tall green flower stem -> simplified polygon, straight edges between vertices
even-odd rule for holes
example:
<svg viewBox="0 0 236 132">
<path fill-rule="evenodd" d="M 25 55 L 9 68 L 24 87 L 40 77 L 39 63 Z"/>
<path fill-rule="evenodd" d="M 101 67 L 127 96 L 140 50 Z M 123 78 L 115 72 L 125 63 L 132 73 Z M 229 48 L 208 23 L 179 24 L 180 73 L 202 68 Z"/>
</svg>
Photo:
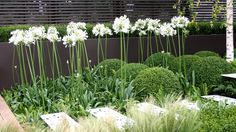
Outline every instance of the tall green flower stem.
<svg viewBox="0 0 236 132">
<path fill-rule="evenodd" d="M 31 79 L 33 83 L 33 86 L 36 87 L 36 77 L 34 65 L 34 61 L 32 53 L 31 49 L 32 50 L 30 45 L 26 47 L 25 48 L 26 57 L 28 65 L 28 66 L 30 73 Z"/>
<path fill-rule="evenodd" d="M 123 71 L 126 69 L 123 69 L 123 67 L 124 63 L 123 63 L 126 59 L 124 58 L 128 58 L 126 56 L 126 50 L 125 46 L 126 48 L 125 41 L 124 42 L 125 38 L 124 33 L 120 32 L 120 53 L 121 67 L 121 80 L 126 80 L 125 73 L 126 75 L 126 71 Z M 121 83 L 121 91 L 123 94 L 124 86 L 125 85 L 122 81 Z"/>
<path fill-rule="evenodd" d="M 159 34 L 158 38 L 159 36 L 159 42 L 163 52 L 164 48 L 161 37 Z"/>
<path fill-rule="evenodd" d="M 171 50 L 170 39 L 168 35 L 166 38 L 166 52 L 172 53 L 171 52 Z"/>
<path fill-rule="evenodd" d="M 74 70 L 74 49 L 76 48 L 72 47 L 69 47 L 69 69 L 70 75 L 72 75 L 73 76 L 75 71 Z"/>
<path fill-rule="evenodd" d="M 174 39 L 172 35 L 171 37 L 172 43 L 174 49 L 174 53 L 176 57 L 177 56 L 177 52 Z"/>
<path fill-rule="evenodd" d="M 181 29 L 177 28 L 178 42 L 178 46 L 179 54 L 178 52 L 179 58 L 179 65 L 178 72 L 181 73 L 181 68 L 182 70 L 181 65 L 181 56 L 180 58 L 181 54 L 181 43 L 180 34 L 180 30 Z"/>
<path fill-rule="evenodd" d="M 108 58 L 107 54 L 108 42 L 107 35 L 105 35 L 105 59 L 108 59 L 107 56 Z"/>
<path fill-rule="evenodd" d="M 38 59 L 39 71 L 40 75 L 39 73 L 40 78 L 41 88 L 45 87 L 43 86 L 46 85 L 46 79 L 45 70 L 44 57 L 43 46 L 42 39 L 39 41 L 37 41 L 37 47 Z"/>
<path fill-rule="evenodd" d="M 19 80 L 20 80 L 22 85 L 25 85 L 25 81 L 23 69 L 22 59 L 21 50 L 21 44 L 17 46 L 16 45 L 16 50 L 18 58 L 19 66 L 19 71 L 20 75 L 19 76 Z"/>
<path fill-rule="evenodd" d="M 155 39 L 156 49 L 156 53 L 159 52 L 159 46 L 158 39 L 157 35 L 155 35 Z"/>
<path fill-rule="evenodd" d="M 101 36 L 100 35 L 98 36 L 98 48 L 97 48 L 97 63 L 100 63 L 100 51 L 101 51 L 102 60 L 105 60 L 104 50 L 102 44 Z M 106 50 L 106 47 L 107 45 L 105 45 L 105 50 Z M 106 52 L 106 51 L 105 51 Z M 105 54 L 106 54 L 106 53 Z"/>
<path fill-rule="evenodd" d="M 22 60 L 21 59 L 22 62 L 23 72 L 25 80 L 25 83 L 28 84 L 28 81 L 26 69 L 25 59 L 24 50 L 24 45 L 20 45 L 21 58 Z"/>
<path fill-rule="evenodd" d="M 53 65 L 53 69 L 54 68 L 56 64 L 57 75 L 59 78 L 61 74 L 61 70 L 60 66 L 61 68 L 60 62 L 60 58 L 58 53 L 57 44 L 58 43 L 53 42 L 53 58 L 52 56 L 53 60 L 52 58 Z M 54 72 L 54 69 L 53 70 Z"/>
<path fill-rule="evenodd" d="M 139 40 L 138 51 L 139 62 L 142 63 L 144 60 L 143 54 L 144 56 L 143 49 L 143 37 L 141 36 L 139 36 Z"/>
</svg>

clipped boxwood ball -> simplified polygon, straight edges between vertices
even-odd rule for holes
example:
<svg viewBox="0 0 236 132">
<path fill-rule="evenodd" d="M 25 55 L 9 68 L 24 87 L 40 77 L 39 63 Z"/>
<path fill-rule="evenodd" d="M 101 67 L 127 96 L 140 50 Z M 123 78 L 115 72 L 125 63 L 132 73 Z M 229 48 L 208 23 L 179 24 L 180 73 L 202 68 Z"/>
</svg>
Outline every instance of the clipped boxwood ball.
<svg viewBox="0 0 236 132">
<path fill-rule="evenodd" d="M 212 51 L 201 51 L 197 52 L 194 54 L 200 57 L 207 57 L 211 56 L 220 57 L 220 55 L 219 54 Z"/>
<path fill-rule="evenodd" d="M 193 63 L 194 62 L 202 58 L 196 55 L 182 55 L 184 56 L 177 57 L 172 61 L 170 67 L 168 68 L 174 72 L 174 73 L 179 72 L 179 70 L 178 72 L 180 66 L 179 63 L 180 65 L 179 61 L 181 60 L 181 72 L 184 74 L 186 70 L 186 74 L 189 75 L 193 74 L 192 73 L 192 71 L 191 67 Z"/>
<path fill-rule="evenodd" d="M 158 52 L 160 53 L 155 53 L 150 56 L 145 60 L 144 64 L 148 65 L 150 67 L 168 67 L 170 63 L 175 57 L 172 55 L 168 53 L 162 53 Z"/>
<path fill-rule="evenodd" d="M 115 75 L 116 71 L 120 69 L 121 65 L 121 60 L 117 59 L 107 59 L 103 61 L 98 64 L 94 71 L 98 74 L 96 75 L 105 76 L 111 76 Z M 123 64 L 126 64 L 126 62 L 122 61 Z"/>
<path fill-rule="evenodd" d="M 203 58 L 193 63 L 191 68 L 194 70 L 195 74 L 195 78 L 196 84 L 200 84 L 205 83 L 209 85 L 217 85 L 222 83 L 222 81 L 221 74 L 228 73 L 232 73 L 234 70 L 233 66 L 225 60 L 221 58 L 212 56 L 210 57 Z"/>
<path fill-rule="evenodd" d="M 126 70 L 126 80 L 130 80 L 130 81 L 134 79 L 135 79 L 135 78 L 138 74 L 139 72 L 145 69 L 150 68 L 148 66 L 143 64 L 137 63 L 129 63 L 131 64 L 127 64 L 125 65 L 116 72 L 116 76 L 120 78 L 121 76 L 121 72 L 122 70 L 123 74 L 124 74 Z"/>
<path fill-rule="evenodd" d="M 160 88 L 164 88 L 162 89 L 167 93 L 173 92 L 176 91 L 178 92 L 180 89 L 181 88 L 180 83 L 178 79 L 173 72 L 165 68 L 155 67 L 153 68 L 149 68 L 141 71 L 134 80 L 132 84 L 134 87 L 135 92 L 141 97 L 145 97 L 150 94 L 154 94 L 158 92 Z"/>
</svg>

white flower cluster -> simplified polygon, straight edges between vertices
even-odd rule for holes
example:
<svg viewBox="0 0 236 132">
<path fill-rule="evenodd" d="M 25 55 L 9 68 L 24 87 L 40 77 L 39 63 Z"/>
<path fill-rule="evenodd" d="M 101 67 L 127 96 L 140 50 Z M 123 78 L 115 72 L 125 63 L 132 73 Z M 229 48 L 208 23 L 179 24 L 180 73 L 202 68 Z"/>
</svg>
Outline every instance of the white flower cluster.
<svg viewBox="0 0 236 132">
<path fill-rule="evenodd" d="M 11 34 L 11 38 L 9 39 L 9 43 L 13 43 L 15 45 L 23 44 L 24 42 L 25 32 L 22 30 L 14 30 L 16 31 L 12 31 Z"/>
<path fill-rule="evenodd" d="M 14 45 L 18 45 L 22 44 L 26 46 L 30 46 L 30 44 L 35 44 L 36 41 L 42 39 L 46 38 L 47 36 L 45 32 L 46 31 L 44 27 L 42 26 L 40 27 L 32 27 L 27 30 L 16 30 L 11 32 L 11 36 L 12 35 L 10 39 L 9 38 L 9 43 L 13 43 Z"/>
<path fill-rule="evenodd" d="M 160 21 L 161 20 L 156 19 L 152 19 L 148 18 L 146 19 L 138 19 L 135 23 L 133 27 L 131 28 L 131 32 L 138 31 L 139 35 L 140 36 L 147 35 L 147 32 L 154 32 L 155 34 L 158 33 L 159 35 Z"/>
<path fill-rule="evenodd" d="M 105 35 L 112 35 L 112 33 L 111 29 L 107 27 L 103 24 L 96 24 L 93 28 L 93 30 L 92 31 L 95 36 L 99 36 L 103 37 Z"/>
<path fill-rule="evenodd" d="M 164 37 L 172 36 L 176 35 L 176 30 L 173 28 L 171 23 L 163 23 L 160 28 L 160 34 Z"/>
<path fill-rule="evenodd" d="M 123 16 L 118 17 L 120 18 L 115 18 L 115 20 L 113 24 L 113 28 L 115 33 L 117 34 L 121 32 L 122 33 L 129 33 L 131 27 L 129 17 L 128 19 L 126 15 Z"/>
<path fill-rule="evenodd" d="M 59 33 L 55 27 L 52 26 L 48 28 L 47 35 L 47 39 L 51 42 L 53 43 L 56 42 L 60 41 L 61 39 L 58 35 Z"/>
<path fill-rule="evenodd" d="M 186 28 L 188 25 L 190 21 L 189 20 L 189 19 L 183 16 L 175 16 L 171 19 L 171 23 L 172 23 L 174 28 Z"/>
<path fill-rule="evenodd" d="M 80 22 L 76 23 L 74 22 L 70 22 L 67 26 L 67 32 L 68 34 L 72 34 L 73 33 L 77 31 L 75 30 L 81 29 L 82 30 L 86 30 L 86 23 Z"/>
<path fill-rule="evenodd" d="M 67 27 L 67 35 L 63 37 L 63 43 L 65 46 L 66 47 L 72 47 L 79 43 L 84 42 L 86 39 L 87 41 L 88 36 L 86 30 L 85 32 L 86 26 L 86 24 L 85 23 L 77 22 L 79 23 L 70 22 Z"/>
</svg>

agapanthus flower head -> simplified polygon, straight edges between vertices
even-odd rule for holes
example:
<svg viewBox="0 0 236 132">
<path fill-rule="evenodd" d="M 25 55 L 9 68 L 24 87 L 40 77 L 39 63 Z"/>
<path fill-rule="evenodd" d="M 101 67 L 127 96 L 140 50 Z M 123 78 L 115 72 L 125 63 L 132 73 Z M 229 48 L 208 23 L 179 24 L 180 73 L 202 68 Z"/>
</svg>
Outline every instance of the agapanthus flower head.
<svg viewBox="0 0 236 132">
<path fill-rule="evenodd" d="M 142 36 L 147 34 L 147 21 L 142 19 L 139 19 L 135 22 L 134 26 L 131 27 L 131 31 L 132 33 L 136 31 L 139 33 L 139 36 Z"/>
<path fill-rule="evenodd" d="M 189 22 L 190 22 L 188 18 L 183 16 L 175 16 L 171 19 L 171 23 L 172 23 L 174 28 L 186 28 L 188 26 Z"/>
<path fill-rule="evenodd" d="M 113 25 L 114 32 L 116 33 L 116 34 L 121 32 L 124 33 L 129 33 L 131 27 L 129 17 L 128 19 L 126 15 L 122 16 L 121 16 L 118 18 L 119 17 L 115 18 Z"/>
<path fill-rule="evenodd" d="M 52 26 L 48 28 L 47 33 L 47 39 L 51 42 L 53 43 L 56 42 L 60 41 L 62 39 L 58 36 L 59 34 L 59 33 L 55 27 Z"/>
<path fill-rule="evenodd" d="M 11 36 L 9 40 L 9 43 L 13 43 L 15 45 L 19 45 L 24 43 L 24 38 L 25 32 L 22 30 L 16 30 L 11 32 Z"/>
<path fill-rule="evenodd" d="M 147 25 L 147 30 L 151 32 L 153 32 L 160 27 L 161 23 L 160 25 L 160 20 L 158 19 L 152 19 L 148 18 L 146 19 Z"/>
<path fill-rule="evenodd" d="M 67 26 L 67 34 L 71 34 L 77 30 L 80 29 L 81 30 L 85 30 L 86 28 L 86 23 L 80 22 L 75 23 L 77 22 L 70 22 Z"/>
<path fill-rule="evenodd" d="M 173 28 L 171 23 L 163 23 L 160 28 L 160 34 L 165 37 L 165 36 L 169 37 L 167 36 L 172 36 L 176 35 L 176 30 Z"/>
<path fill-rule="evenodd" d="M 26 30 L 24 34 L 24 41 L 23 41 L 25 46 L 30 46 L 31 44 L 35 44 L 35 39 L 32 32 L 30 30 Z"/>
<path fill-rule="evenodd" d="M 86 41 L 88 37 L 87 32 L 80 29 L 77 30 L 71 34 L 69 34 L 65 36 L 64 36 L 62 40 L 63 40 L 63 45 L 64 43 L 65 47 L 71 47 L 75 46 L 75 45 L 85 41 L 85 39 Z"/>
<path fill-rule="evenodd" d="M 31 32 L 33 37 L 34 37 L 35 40 L 43 39 L 46 38 L 46 30 L 44 26 L 41 26 L 37 27 L 31 27 L 29 28 L 29 32 Z"/>
<path fill-rule="evenodd" d="M 111 29 L 107 27 L 103 24 L 96 24 L 93 28 L 93 30 L 92 31 L 95 36 L 99 36 L 103 37 L 105 35 L 112 35 L 112 33 Z"/>
</svg>

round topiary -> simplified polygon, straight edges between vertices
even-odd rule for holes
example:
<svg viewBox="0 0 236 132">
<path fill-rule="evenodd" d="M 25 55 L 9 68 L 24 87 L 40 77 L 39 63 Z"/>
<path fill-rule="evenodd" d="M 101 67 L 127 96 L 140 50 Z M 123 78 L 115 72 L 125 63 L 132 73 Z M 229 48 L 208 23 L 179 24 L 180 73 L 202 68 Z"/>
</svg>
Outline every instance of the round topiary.
<svg viewBox="0 0 236 132">
<path fill-rule="evenodd" d="M 180 83 L 178 79 L 173 72 L 167 69 L 158 67 L 153 67 L 155 68 L 150 68 L 142 70 L 137 76 L 134 80 L 132 84 L 134 86 L 134 90 L 140 97 L 144 97 L 148 95 L 149 94 L 154 94 L 158 92 L 160 88 L 163 88 L 164 92 L 168 93 L 176 91 L 179 91 L 181 87 Z"/>
<path fill-rule="evenodd" d="M 210 57 L 208 57 L 200 59 L 192 64 L 192 70 L 194 70 L 195 74 L 195 78 L 196 84 L 201 84 L 205 83 L 209 85 L 217 85 L 222 83 L 221 73 L 222 74 L 226 73 L 230 73 L 234 71 L 234 69 L 232 65 L 225 60 L 221 58 L 212 56 Z"/>
<path fill-rule="evenodd" d="M 175 57 L 172 55 L 168 53 L 162 53 L 158 52 L 160 53 L 155 53 L 150 56 L 145 60 L 144 64 L 148 65 L 150 67 L 168 67 L 170 63 Z"/>
<path fill-rule="evenodd" d="M 184 56 L 177 57 L 172 61 L 170 67 L 168 68 L 174 72 L 180 72 L 178 71 L 180 66 L 179 60 L 180 61 L 181 59 L 181 72 L 184 74 L 190 75 L 192 74 L 192 70 L 191 67 L 193 63 L 194 62 L 202 58 L 196 55 L 182 55 Z"/>
<path fill-rule="evenodd" d="M 106 60 L 105 60 L 99 63 L 95 69 L 93 70 L 95 71 L 97 75 L 104 76 L 111 76 L 115 75 L 116 71 L 120 69 L 121 65 L 121 60 L 117 59 L 108 59 Z M 122 61 L 123 64 L 125 64 L 127 63 Z"/>
<path fill-rule="evenodd" d="M 207 57 L 211 56 L 220 57 L 220 55 L 219 54 L 212 51 L 201 51 L 197 52 L 194 54 L 200 57 Z"/>
<path fill-rule="evenodd" d="M 135 79 L 135 78 L 138 74 L 139 72 L 143 70 L 148 68 L 148 66 L 143 64 L 137 63 L 129 63 L 131 64 L 127 64 L 125 65 L 116 72 L 116 76 L 120 78 L 121 76 L 121 70 L 126 76 L 126 80 L 130 80 L 130 81 L 134 79 Z M 126 70 L 126 75 L 125 73 Z"/>
</svg>

